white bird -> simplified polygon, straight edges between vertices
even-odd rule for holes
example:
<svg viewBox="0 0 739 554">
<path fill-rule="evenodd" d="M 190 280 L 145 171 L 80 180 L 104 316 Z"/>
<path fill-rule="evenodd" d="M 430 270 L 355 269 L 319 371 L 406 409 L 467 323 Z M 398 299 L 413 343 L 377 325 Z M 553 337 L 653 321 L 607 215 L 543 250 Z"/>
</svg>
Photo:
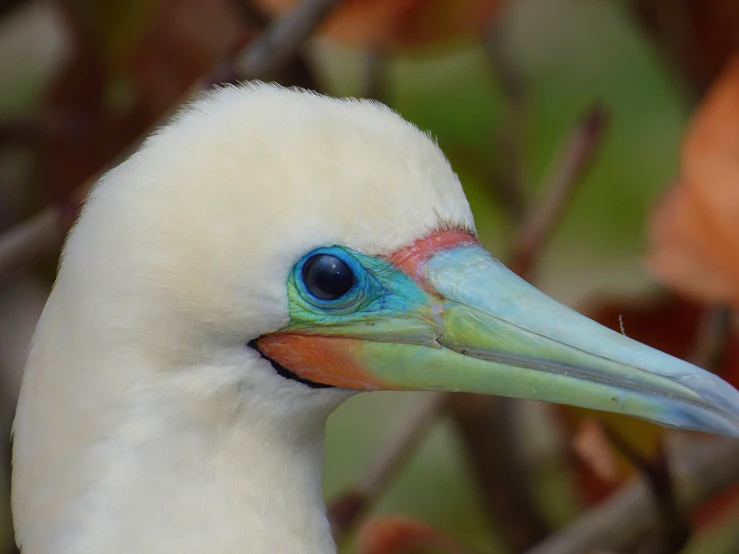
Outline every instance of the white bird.
<svg viewBox="0 0 739 554">
<path fill-rule="evenodd" d="M 672 426 L 739 435 L 739 393 L 715 376 L 603 328 L 543 295 L 505 269 L 477 244 L 472 215 L 457 177 L 432 139 L 379 103 L 335 99 L 263 84 L 224 88 L 195 102 L 147 140 L 135 155 L 102 178 L 91 194 L 65 246 L 58 277 L 33 339 L 14 426 L 13 507 L 17 541 L 25 554 L 158 554 L 331 553 L 336 551 L 327 522 L 321 488 L 325 418 L 357 390 L 407 389 L 459 390 L 540 399 L 621 412 Z"/>
</svg>

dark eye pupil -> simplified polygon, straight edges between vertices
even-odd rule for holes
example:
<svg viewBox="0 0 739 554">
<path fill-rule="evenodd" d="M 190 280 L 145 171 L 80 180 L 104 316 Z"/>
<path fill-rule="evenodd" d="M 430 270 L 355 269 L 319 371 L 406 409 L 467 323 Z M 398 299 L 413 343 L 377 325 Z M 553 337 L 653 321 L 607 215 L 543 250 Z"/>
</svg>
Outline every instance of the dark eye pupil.
<svg viewBox="0 0 739 554">
<path fill-rule="evenodd" d="M 349 266 L 339 258 L 328 254 L 319 254 L 307 260 L 302 269 L 303 280 L 307 290 L 315 297 L 322 300 L 336 300 L 348 292 L 354 284 L 354 276 Z"/>
</svg>

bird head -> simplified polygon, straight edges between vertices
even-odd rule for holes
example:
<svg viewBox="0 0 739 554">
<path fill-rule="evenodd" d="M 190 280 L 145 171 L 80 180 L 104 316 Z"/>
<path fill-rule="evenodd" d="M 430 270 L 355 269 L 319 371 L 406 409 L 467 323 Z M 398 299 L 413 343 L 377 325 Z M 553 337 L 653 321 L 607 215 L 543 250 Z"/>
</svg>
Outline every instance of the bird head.
<svg viewBox="0 0 739 554">
<path fill-rule="evenodd" d="M 332 402 L 354 390 L 430 390 L 471 392 L 550 401 L 627 414 L 664 425 L 739 436 L 739 393 L 718 377 L 605 328 L 548 297 L 505 268 L 477 242 L 472 215 L 458 179 L 434 141 L 387 108 L 375 102 L 337 99 L 263 84 L 224 88 L 195 102 L 154 135 L 132 158 L 108 174 L 93 192 L 66 247 L 59 282 L 75 290 L 76 304 L 115 321 L 116 345 L 126 343 L 163 372 L 199 365 L 237 367 L 238 381 L 253 394 L 268 399 L 282 393 Z"/>
</svg>

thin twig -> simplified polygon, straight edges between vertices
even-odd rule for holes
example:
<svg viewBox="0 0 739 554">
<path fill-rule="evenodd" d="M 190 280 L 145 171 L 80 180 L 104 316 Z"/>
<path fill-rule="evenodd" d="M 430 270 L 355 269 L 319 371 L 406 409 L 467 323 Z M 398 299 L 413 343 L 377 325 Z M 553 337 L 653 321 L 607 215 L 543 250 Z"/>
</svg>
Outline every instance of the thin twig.
<svg viewBox="0 0 739 554">
<path fill-rule="evenodd" d="M 707 69 L 700 58 L 693 24 L 691 20 L 691 2 L 684 0 L 634 0 L 627 3 L 636 21 L 646 32 L 658 51 L 673 69 L 693 101 L 697 101 L 709 87 L 715 76 L 707 73 Z"/>
<path fill-rule="evenodd" d="M 29 219 L 5 232 L 0 239 L 0 277 L 7 278 L 13 275 L 17 269 L 40 258 L 48 255 L 57 250 L 61 244 L 63 234 L 59 228 L 61 221 L 59 208 L 47 208 Z"/>
<path fill-rule="evenodd" d="M 360 483 L 360 490 L 373 494 L 383 489 L 389 481 L 388 472 L 393 472 L 401 467 L 404 461 L 415 449 L 418 444 L 419 435 L 424 434 L 418 430 L 429 429 L 435 423 L 439 409 L 443 407 L 446 401 L 443 393 L 433 392 L 427 394 L 418 405 L 414 414 L 407 419 L 412 425 L 398 433 L 388 444 L 388 448 L 380 452 L 369 465 Z"/>
<path fill-rule="evenodd" d="M 23 120 L 19 121 L 9 120 L 0 121 L 0 149 L 10 145 L 26 145 L 35 141 L 38 137 L 38 128 L 35 122 L 31 120 Z"/>
<path fill-rule="evenodd" d="M 692 353 L 688 358 L 691 363 L 708 370 L 713 371 L 720 366 L 727 340 L 731 331 L 732 323 L 731 309 L 723 306 L 708 308 L 702 318 Z"/>
<path fill-rule="evenodd" d="M 529 480 L 530 474 L 525 470 L 520 445 L 520 429 L 516 426 L 519 400 L 510 398 L 469 394 L 453 394 L 450 399 L 450 414 L 460 436 L 465 454 L 470 466 L 478 494 L 492 525 L 501 530 L 501 540 L 513 552 L 521 552 L 539 542 L 550 533 L 549 525 L 535 502 Z"/>
<path fill-rule="evenodd" d="M 524 180 L 523 137 L 526 125 L 526 90 L 524 78 L 519 72 L 508 49 L 506 30 L 507 17 L 494 17 L 489 26 L 483 42 L 484 49 L 490 63 L 490 67 L 500 87 L 503 97 L 506 111 L 503 129 L 495 143 L 499 161 L 497 174 L 490 184 L 499 201 L 505 206 L 509 215 L 518 223 L 525 214 L 527 203 Z"/>
<path fill-rule="evenodd" d="M 412 416 L 408 418 L 405 424 L 377 454 L 368 466 L 356 487 L 345 493 L 330 505 L 329 518 L 334 536 L 337 540 L 346 535 L 360 517 L 386 487 L 389 482 L 416 449 L 437 420 L 447 399 L 447 395 L 443 393 L 429 393 L 421 401 Z"/>
<path fill-rule="evenodd" d="M 525 79 L 518 69 L 518 65 L 513 61 L 512 56 L 508 48 L 508 39 L 506 23 L 508 22 L 508 18 L 496 16 L 491 23 L 485 36 L 483 45 L 492 70 L 500 86 L 508 107 L 518 114 L 525 112 L 527 95 Z"/>
<path fill-rule="evenodd" d="M 68 32 L 68 37 L 74 44 L 76 50 L 83 51 L 87 54 L 99 60 L 99 45 L 96 40 L 91 28 L 81 16 L 82 9 L 80 5 L 70 0 L 54 0 L 50 3 L 56 10 Z"/>
<path fill-rule="evenodd" d="M 269 19 L 254 2 L 253 0 L 230 0 L 230 3 L 237 15 L 243 24 L 260 28 L 266 27 L 269 23 Z"/>
<path fill-rule="evenodd" d="M 364 78 L 362 94 L 364 98 L 372 99 L 388 103 L 386 86 L 387 80 L 385 57 L 383 53 L 374 49 L 369 49 L 365 54 L 363 63 L 364 67 Z"/>
<path fill-rule="evenodd" d="M 264 78 L 275 73 L 297 50 L 310 33 L 330 12 L 331 8 L 338 4 L 338 0 L 306 0 L 303 4 L 270 26 L 268 30 L 253 44 L 244 48 L 244 54 L 240 57 L 247 62 L 244 71 L 251 78 Z M 0 284 L 17 269 L 42 259 L 54 251 L 61 243 L 71 223 L 67 217 L 65 209 L 57 207 L 49 207 L 30 219 L 0 235 Z M 196 92 L 203 88 L 203 84 L 209 82 L 209 76 L 205 76 L 189 89 L 173 104 L 174 108 L 185 102 Z M 81 185 L 74 195 L 75 198 L 84 198 L 96 178 Z M 125 153 L 129 152 L 141 141 L 135 141 Z M 159 119 L 151 128 L 162 123 Z M 115 163 L 122 161 L 120 155 Z M 297 21 L 304 16 L 306 21 Z M 278 40 L 285 40 L 284 45 Z"/>
<path fill-rule="evenodd" d="M 597 105 L 588 111 L 582 121 L 577 127 L 553 173 L 544 189 L 544 198 L 534 208 L 525 219 L 520 231 L 513 241 L 511 269 L 520 275 L 530 273 L 534 262 L 543 247 L 543 243 L 547 243 L 564 210 L 582 182 L 598 150 L 608 126 L 609 114 L 602 106 Z"/>
<path fill-rule="evenodd" d="M 654 503 L 650 501 L 651 493 L 647 484 L 637 478 L 601 504 L 588 511 L 572 524 L 527 552 L 526 554 L 580 554 L 599 550 L 628 551 L 636 547 L 657 524 L 658 514 Z M 671 453 L 671 459 L 675 460 L 674 476 L 679 505 L 682 510 L 687 512 L 739 481 L 739 441 L 732 439 L 715 439 L 691 438 L 675 452 Z"/>
<path fill-rule="evenodd" d="M 333 10 L 340 4 L 342 0 L 304 0 L 299 6 L 272 25 L 258 41 L 241 55 L 235 58 L 234 66 L 239 77 L 248 80 L 257 78 L 267 80 L 273 78 Z"/>
<path fill-rule="evenodd" d="M 663 443 L 658 443 L 657 457 L 655 461 L 650 460 L 637 451 L 629 442 L 611 427 L 607 425 L 602 426 L 609 440 L 618 450 L 638 471 L 648 485 L 651 493 L 651 498 L 656 508 L 659 522 L 657 534 L 650 543 L 649 551 L 653 554 L 676 554 L 682 550 L 687 543 L 692 533 L 691 526 L 685 514 L 678 506 L 674 480 L 668 458 Z"/>
</svg>

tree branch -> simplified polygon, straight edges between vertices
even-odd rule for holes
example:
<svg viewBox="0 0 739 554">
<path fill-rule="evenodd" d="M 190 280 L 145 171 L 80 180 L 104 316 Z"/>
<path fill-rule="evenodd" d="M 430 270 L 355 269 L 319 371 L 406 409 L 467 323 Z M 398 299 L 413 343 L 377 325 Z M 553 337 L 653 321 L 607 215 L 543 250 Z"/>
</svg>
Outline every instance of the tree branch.
<svg viewBox="0 0 739 554">
<path fill-rule="evenodd" d="M 38 138 L 38 129 L 35 121 L 24 120 L 20 121 L 6 120 L 0 121 L 0 149 L 12 145 L 20 144 L 22 145 L 31 144 Z"/>
<path fill-rule="evenodd" d="M 726 344 L 731 332 L 732 324 L 731 308 L 724 306 L 707 308 L 703 315 L 692 352 L 688 359 L 693 364 L 713 372 L 720 367 Z"/>
<path fill-rule="evenodd" d="M 656 49 L 673 69 L 693 101 L 699 99 L 711 83 L 715 76 L 710 75 L 700 58 L 695 35 L 691 21 L 690 2 L 685 0 L 633 0 L 628 3 L 635 20 L 644 30 L 652 41 Z"/>
<path fill-rule="evenodd" d="M 280 71 L 302 45 L 333 10 L 340 4 L 342 0 L 304 0 L 299 6 L 272 25 L 257 42 L 235 58 L 234 65 L 239 77 L 246 80 L 259 79 L 269 80 Z"/>
<path fill-rule="evenodd" d="M 510 268 L 520 275 L 530 275 L 534 264 L 545 244 L 553 234 L 554 227 L 558 224 L 565 207 L 568 206 L 579 185 L 583 182 L 586 174 L 599 149 L 610 119 L 609 113 L 600 105 L 596 105 L 588 111 L 574 132 L 556 166 L 553 174 L 544 188 L 544 197 L 526 217 L 513 243 Z"/>
<path fill-rule="evenodd" d="M 492 70 L 503 96 L 506 110 L 504 126 L 497 139 L 498 161 L 498 174 L 490 183 L 497 198 L 506 208 L 509 214 L 517 224 L 525 214 L 527 202 L 524 178 L 524 160 L 523 147 L 526 118 L 526 90 L 524 78 L 519 72 L 508 49 L 506 38 L 506 17 L 493 17 L 483 41 L 483 46 Z"/>
<path fill-rule="evenodd" d="M 438 419 L 448 398 L 445 393 L 429 393 L 422 400 L 411 417 L 407 419 L 404 425 L 377 454 L 367 467 L 357 486 L 334 501 L 329 508 L 329 519 L 334 536 L 338 540 L 345 536 L 386 487 L 392 478 L 413 453 Z"/>
<path fill-rule="evenodd" d="M 463 444 L 464 451 L 476 484 L 479 498 L 493 526 L 501 530 L 503 540 L 513 552 L 521 552 L 542 540 L 551 532 L 532 495 L 529 481 L 530 473 L 524 470 L 518 434 L 520 430 L 516 423 L 518 400 L 510 398 L 470 394 L 452 394 L 450 400 L 450 412 Z"/>
<path fill-rule="evenodd" d="M 647 484 L 640 479 L 631 482 L 607 500 L 589 511 L 561 532 L 549 538 L 525 554 L 580 554 L 604 549 L 618 552 L 627 551 L 637 546 L 641 541 L 658 524 L 658 513 Z M 675 488 L 677 492 L 679 505 L 685 511 L 689 511 L 739 481 L 739 441 L 732 439 L 718 439 L 690 438 L 670 455 L 675 462 Z"/>
<path fill-rule="evenodd" d="M 372 99 L 389 103 L 387 97 L 387 66 L 384 53 L 375 49 L 368 49 L 365 53 L 363 62 L 364 70 L 362 97 Z"/>
<path fill-rule="evenodd" d="M 0 279 L 4 279 L 13 275 L 17 269 L 48 255 L 57 250 L 62 243 L 64 231 L 59 228 L 61 222 L 60 211 L 56 208 L 47 208 L 24 222 L 6 231 L 0 238 Z"/>
<path fill-rule="evenodd" d="M 311 33 L 341 0 L 305 0 L 299 7 L 274 23 L 252 44 L 243 48 L 243 54 L 235 57 L 241 60 L 240 70 L 243 77 L 250 78 L 267 78 L 277 72 L 294 54 Z M 67 216 L 69 210 L 54 206 L 47 208 L 32 218 L 0 235 L 0 284 L 18 269 L 42 259 L 58 249 L 72 222 Z M 193 87 L 185 92 L 173 106 L 174 108 L 185 102 L 209 80 L 206 76 Z M 75 198 L 84 198 L 98 177 L 80 186 L 75 194 Z M 160 119 L 152 127 L 161 123 Z"/>
<path fill-rule="evenodd" d="M 651 494 L 651 500 L 656 507 L 658 524 L 657 530 L 647 543 L 651 554 L 676 554 L 682 551 L 693 533 L 687 516 L 678 504 L 675 489 L 674 478 L 663 441 L 658 443 L 657 458 L 653 461 L 645 457 L 614 429 L 606 424 L 602 426 L 609 440 L 639 473 L 649 487 Z"/>
</svg>

